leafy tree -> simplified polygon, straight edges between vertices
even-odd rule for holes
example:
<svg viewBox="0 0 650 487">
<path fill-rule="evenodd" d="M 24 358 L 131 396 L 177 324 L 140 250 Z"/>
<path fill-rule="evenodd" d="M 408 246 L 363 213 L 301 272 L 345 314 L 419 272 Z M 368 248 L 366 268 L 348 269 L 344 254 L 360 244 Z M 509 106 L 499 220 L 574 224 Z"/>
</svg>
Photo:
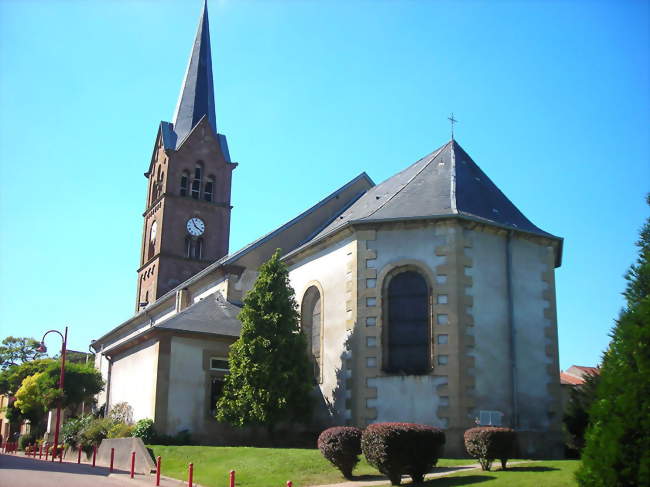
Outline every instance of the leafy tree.
<svg viewBox="0 0 650 487">
<path fill-rule="evenodd" d="M 21 386 L 16 393 L 16 399 L 15 407 L 28 419 L 35 423 L 40 422 L 47 411 L 55 407 L 60 399 L 62 408 L 81 403 L 90 399 L 103 389 L 103 382 L 100 373 L 93 366 L 73 363 L 65 363 L 65 378 L 63 395 L 59 390 L 58 384 L 60 369 L 60 362 L 51 361 L 43 371 L 25 378 Z"/>
<path fill-rule="evenodd" d="M 243 309 L 239 316 L 242 326 L 240 338 L 231 346 L 229 357 L 230 373 L 226 378 L 222 395 L 217 403 L 217 419 L 236 426 L 265 425 L 271 434 L 275 426 L 282 421 L 307 421 L 311 411 L 312 371 L 307 353 L 306 339 L 300 330 L 296 303 L 293 290 L 290 285 L 286 266 L 280 260 L 280 251 L 276 250 L 272 258 L 260 267 L 258 278 L 250 292 L 245 296 Z"/>
<path fill-rule="evenodd" d="M 593 375 L 587 375 L 584 379 L 584 383 L 571 389 L 569 399 L 563 421 L 568 437 L 567 441 L 569 448 L 578 451 L 583 450 L 585 443 L 585 435 L 589 422 L 589 410 L 595 400 L 596 392 L 596 388 L 599 381 L 599 375 L 595 374 Z"/>
<path fill-rule="evenodd" d="M 52 364 L 59 363 L 52 359 L 37 359 L 32 361 L 23 363 L 19 365 L 14 365 L 0 371 L 0 394 L 15 393 L 20 387 L 24 379 L 27 377 L 46 370 Z"/>
<path fill-rule="evenodd" d="M 589 412 L 590 424 L 586 437 L 586 445 L 583 451 L 582 464 L 576 475 L 580 486 L 625 486 L 650 485 L 650 217 L 641 231 L 637 245 L 640 249 L 638 259 L 625 276 L 628 282 L 624 295 L 628 302 L 611 333 L 611 341 L 603 359 L 600 382 L 597 387 L 596 400 Z M 650 194 L 647 201 L 650 206 Z"/>
<path fill-rule="evenodd" d="M 5 369 L 11 366 L 16 366 L 42 357 L 46 354 L 37 350 L 40 344 L 35 339 L 27 337 L 19 337 L 7 336 L 2 342 L 0 346 L 0 368 Z"/>
</svg>

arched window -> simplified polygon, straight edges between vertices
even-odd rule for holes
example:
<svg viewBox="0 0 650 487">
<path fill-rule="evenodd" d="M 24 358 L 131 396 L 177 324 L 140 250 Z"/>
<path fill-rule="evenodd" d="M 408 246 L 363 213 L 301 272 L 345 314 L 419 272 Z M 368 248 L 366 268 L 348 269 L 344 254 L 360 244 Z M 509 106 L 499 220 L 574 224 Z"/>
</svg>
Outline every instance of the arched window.
<svg viewBox="0 0 650 487">
<path fill-rule="evenodd" d="M 386 294 L 387 300 L 386 310 L 387 314 L 385 337 L 387 358 L 385 362 L 385 369 L 389 372 L 411 374 L 425 374 L 430 368 L 430 332 L 429 289 L 426 281 L 422 275 L 417 272 L 409 270 L 395 275 L 389 281 Z"/>
<path fill-rule="evenodd" d="M 151 259 L 155 253 L 155 248 L 157 232 L 157 223 L 155 220 L 150 227 L 148 247 L 148 255 L 147 260 Z"/>
<path fill-rule="evenodd" d="M 203 163 L 199 161 L 195 166 L 194 177 L 192 183 L 191 194 L 192 198 L 196 199 L 200 198 L 201 185 L 203 172 Z"/>
<path fill-rule="evenodd" d="M 321 296 L 317 286 L 310 286 L 306 292 L 303 298 L 301 309 L 301 327 L 307 339 L 309 353 L 313 363 L 313 368 L 314 378 L 321 383 L 322 353 L 322 342 L 321 337 L 322 325 Z"/>
<path fill-rule="evenodd" d="M 181 178 L 180 187 L 180 195 L 183 196 L 187 196 L 189 187 L 188 188 L 189 182 L 189 173 L 185 170 L 182 174 Z"/>
<path fill-rule="evenodd" d="M 156 181 L 152 177 L 151 186 L 151 193 L 150 204 L 151 204 L 157 199 L 158 195 L 158 185 Z"/>
<path fill-rule="evenodd" d="M 208 179 L 206 183 L 205 182 L 204 195 L 204 199 L 209 202 L 213 201 L 214 182 L 214 178 L 212 177 L 208 177 Z"/>
</svg>

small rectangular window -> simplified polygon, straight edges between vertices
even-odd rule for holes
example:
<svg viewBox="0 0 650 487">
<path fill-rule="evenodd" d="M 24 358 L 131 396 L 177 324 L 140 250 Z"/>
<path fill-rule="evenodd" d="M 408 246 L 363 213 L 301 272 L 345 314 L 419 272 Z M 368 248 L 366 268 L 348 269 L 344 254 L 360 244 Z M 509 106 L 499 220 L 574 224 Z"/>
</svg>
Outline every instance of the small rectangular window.
<svg viewBox="0 0 650 487">
<path fill-rule="evenodd" d="M 212 357 L 210 359 L 210 369 L 213 370 L 224 371 L 228 371 L 229 369 L 228 358 Z"/>
<path fill-rule="evenodd" d="M 187 196 L 188 186 L 188 177 L 184 175 L 181 179 L 180 194 L 182 196 Z"/>
<path fill-rule="evenodd" d="M 480 425 L 485 426 L 501 426 L 501 422 L 503 414 L 499 411 L 494 411 L 480 410 L 479 413 L 479 421 Z"/>
</svg>

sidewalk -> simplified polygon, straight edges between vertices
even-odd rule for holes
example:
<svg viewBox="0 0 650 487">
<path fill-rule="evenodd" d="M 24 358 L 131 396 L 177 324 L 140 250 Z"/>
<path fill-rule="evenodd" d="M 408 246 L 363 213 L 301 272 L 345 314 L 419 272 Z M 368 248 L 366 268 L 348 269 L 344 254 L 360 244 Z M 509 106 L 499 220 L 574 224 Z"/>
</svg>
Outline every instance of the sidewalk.
<svg viewBox="0 0 650 487">
<path fill-rule="evenodd" d="M 314 486 L 310 487 L 368 487 L 389 485 L 390 481 L 382 476 L 378 475 L 368 480 L 359 480 L 347 481 L 339 483 Z M 447 476 L 455 473 L 480 469 L 480 465 L 477 463 L 461 466 L 436 468 L 436 472 L 427 474 L 424 480 L 430 480 L 435 478 Z M 522 464 L 531 463 L 535 460 L 526 461 L 508 462 L 507 466 Z M 406 475 L 401 478 L 408 481 L 407 484 L 411 480 L 409 476 Z M 408 485 L 403 483 L 402 485 Z"/>
<path fill-rule="evenodd" d="M 21 451 L 14 454 L 0 454 L 0 487 L 10 486 L 15 487 L 38 487 L 42 486 L 77 487 L 99 486 L 104 487 L 150 487 L 155 485 L 155 474 L 145 475 L 136 473 L 132 480 L 129 472 L 121 470 L 110 472 L 108 466 L 98 466 L 94 467 L 89 463 L 78 464 L 74 461 L 47 461 L 25 456 Z M 175 487 L 188 486 L 188 482 L 161 476 L 160 487 Z M 192 483 L 193 487 L 201 487 L 198 483 Z"/>
</svg>

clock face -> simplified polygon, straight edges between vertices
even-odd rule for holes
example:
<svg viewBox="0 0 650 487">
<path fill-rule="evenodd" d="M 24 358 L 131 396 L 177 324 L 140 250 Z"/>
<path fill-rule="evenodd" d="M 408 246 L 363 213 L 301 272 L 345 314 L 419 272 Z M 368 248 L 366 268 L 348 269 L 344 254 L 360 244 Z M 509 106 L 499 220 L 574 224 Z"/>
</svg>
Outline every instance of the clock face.
<svg viewBox="0 0 650 487">
<path fill-rule="evenodd" d="M 205 223 L 201 219 L 197 217 L 193 217 L 187 221 L 186 227 L 188 232 L 189 233 L 194 236 L 199 236 L 203 234 L 205 230 Z"/>
</svg>

